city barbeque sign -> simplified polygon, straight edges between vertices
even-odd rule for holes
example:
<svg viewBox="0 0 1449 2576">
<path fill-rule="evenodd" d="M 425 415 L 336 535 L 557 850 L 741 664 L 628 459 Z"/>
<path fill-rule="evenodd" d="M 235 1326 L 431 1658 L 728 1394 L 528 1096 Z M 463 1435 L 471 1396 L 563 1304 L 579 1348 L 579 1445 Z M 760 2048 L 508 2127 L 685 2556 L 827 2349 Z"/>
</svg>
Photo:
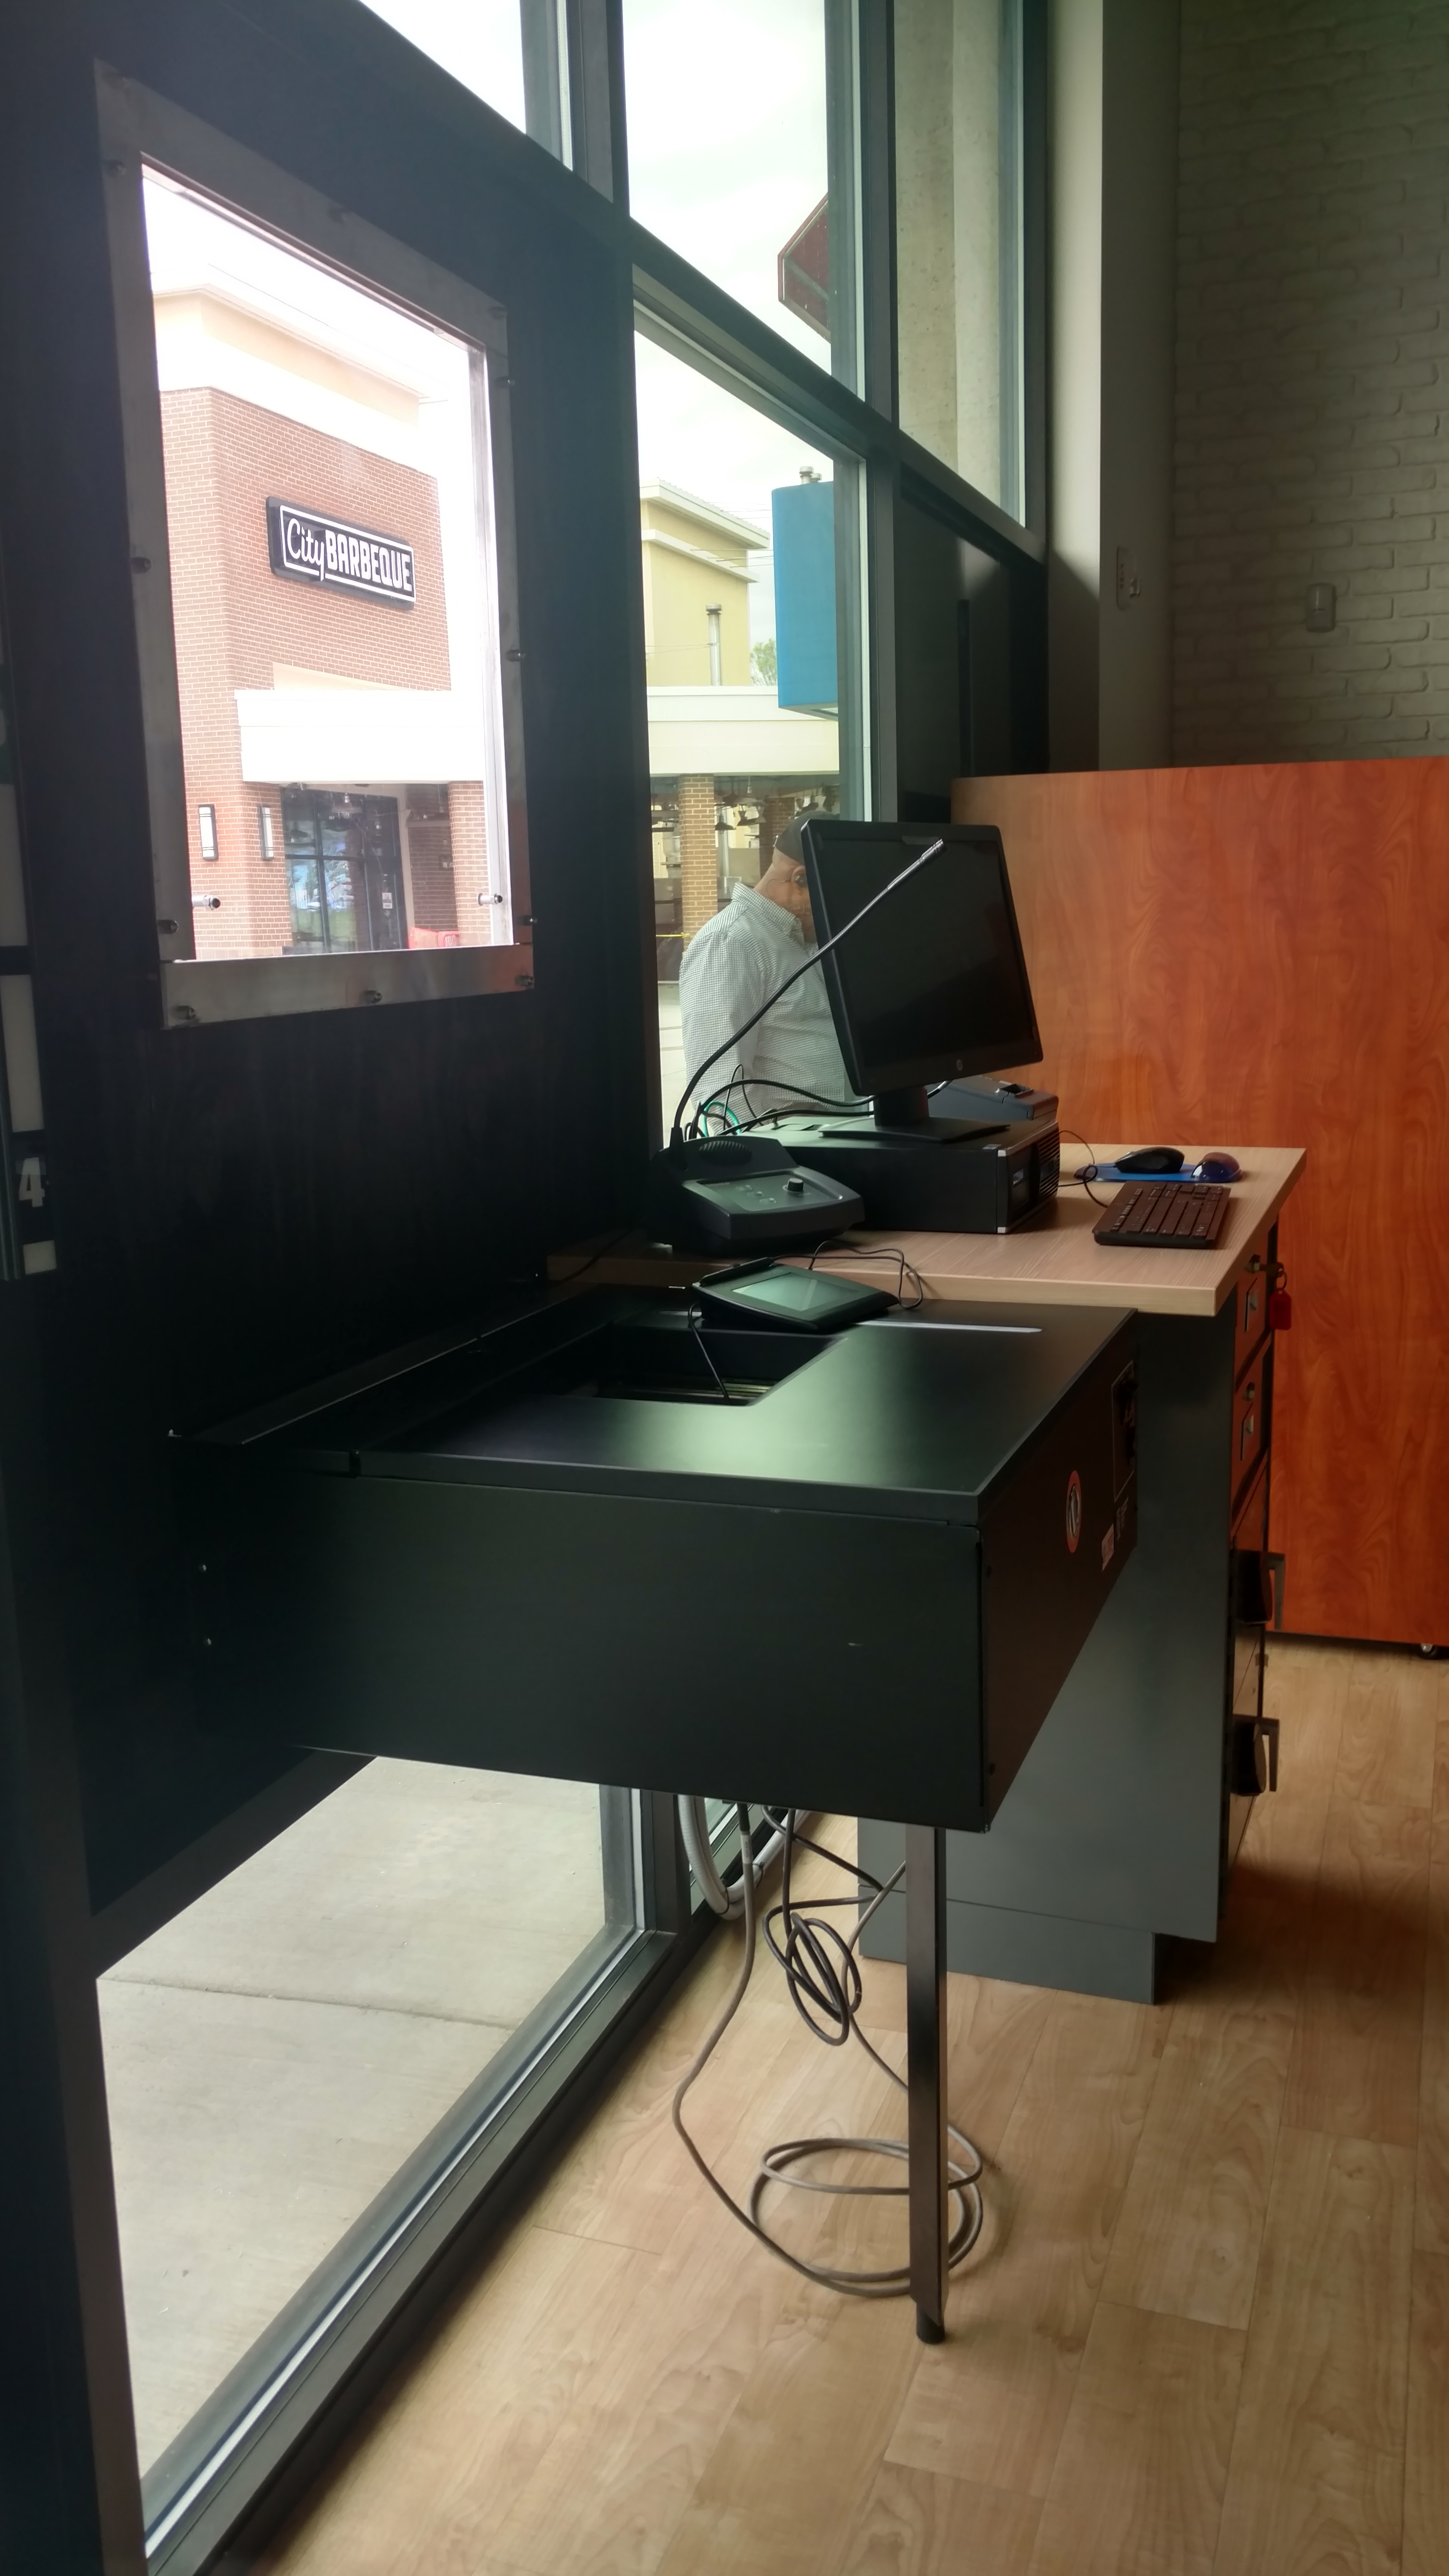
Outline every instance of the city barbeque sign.
<svg viewBox="0 0 1449 2576">
<path fill-rule="evenodd" d="M 271 570 L 282 578 L 305 581 L 409 609 L 416 603 L 414 549 L 400 540 L 273 497 L 265 502 Z"/>
</svg>

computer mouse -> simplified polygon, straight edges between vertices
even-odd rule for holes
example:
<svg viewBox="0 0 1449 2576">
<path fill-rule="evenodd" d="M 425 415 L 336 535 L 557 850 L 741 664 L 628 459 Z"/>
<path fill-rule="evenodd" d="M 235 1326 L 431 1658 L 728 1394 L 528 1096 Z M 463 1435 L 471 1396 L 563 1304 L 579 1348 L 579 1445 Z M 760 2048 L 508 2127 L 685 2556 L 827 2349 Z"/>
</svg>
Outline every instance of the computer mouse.
<svg viewBox="0 0 1449 2576">
<path fill-rule="evenodd" d="M 1168 1174 L 1182 1170 L 1185 1157 L 1179 1149 L 1160 1146 L 1143 1147 L 1117 1157 L 1117 1168 L 1123 1172 L 1138 1174 Z"/>
<path fill-rule="evenodd" d="M 1194 1168 L 1194 1177 L 1214 1183 L 1229 1183 L 1241 1177 L 1241 1165 L 1229 1152 L 1215 1151 L 1205 1156 Z"/>
</svg>

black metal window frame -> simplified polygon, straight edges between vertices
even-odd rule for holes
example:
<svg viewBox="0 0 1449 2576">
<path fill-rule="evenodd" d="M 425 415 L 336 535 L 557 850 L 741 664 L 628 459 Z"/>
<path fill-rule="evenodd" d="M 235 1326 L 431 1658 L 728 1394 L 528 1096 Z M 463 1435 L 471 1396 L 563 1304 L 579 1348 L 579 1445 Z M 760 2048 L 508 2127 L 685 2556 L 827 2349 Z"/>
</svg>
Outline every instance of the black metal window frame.
<svg viewBox="0 0 1449 2576">
<path fill-rule="evenodd" d="M 620 340 L 639 326 L 735 394 L 812 437 L 856 473 L 864 529 L 857 646 L 866 668 L 859 796 L 886 817 L 896 811 L 894 513 L 902 498 L 929 510 L 1000 562 L 1027 604 L 1039 604 L 1044 582 L 1043 238 L 1044 0 L 1025 0 L 1026 526 L 1018 524 L 900 430 L 896 389 L 892 0 L 825 0 L 836 62 L 853 68 L 850 234 L 858 289 L 841 378 L 819 367 L 630 217 L 621 0 L 563 0 L 521 0 L 542 52 L 534 70 L 528 126 L 537 146 L 527 188 L 610 253 Z M 198 2424 L 190 2459 L 173 2458 L 167 2497 L 154 2496 L 152 2569 L 195 2576 L 244 2528 L 250 2541 L 290 2506 L 413 2338 L 532 2186 L 541 2164 L 577 2122 L 713 1926 L 692 1904 L 672 1797 L 650 1792 L 638 1798 L 639 1917 L 634 1935 L 599 1957 L 538 2045 L 506 2070 L 507 2082 L 462 2098 L 422 2168 L 394 2177 L 387 2214 L 369 2213 L 372 2237 L 337 2248 L 330 2293 L 308 2322 L 305 2353 L 281 2347 L 271 2382 L 253 2393 L 243 2434 Z M 500 120 L 351 0 L 253 0 L 253 15 L 274 21 L 301 64 L 322 75 L 339 45 L 374 77 L 399 84 L 486 165 L 511 164 L 521 138 L 500 139 Z M 648 752 L 640 600 L 628 604 L 638 644 L 632 760 L 642 845 L 648 846 Z M 130 2411 L 123 2387 L 102 2418 L 92 2402 L 92 2440 L 113 2496 Z M 1045 702 L 1045 663 L 1023 669 L 1023 744 L 1032 741 L 1031 701 Z M 653 944 L 641 877 L 640 971 Z M 117 2292 L 101 2321 L 113 2355 L 119 2319 Z M 186 1891 L 196 1895 L 232 1864 L 223 1860 Z M 187 42 L 204 42 L 198 10 Z M 103 2103 L 90 2124 L 104 2137 Z"/>
<path fill-rule="evenodd" d="M 141 2480 L 148 2568 L 160 2576 L 197 2576 L 261 2505 L 269 2527 L 424 2322 L 528 2191 L 541 2163 L 604 2082 L 656 2001 L 692 1958 L 709 1927 L 693 1915 L 671 1799 L 600 1790 L 606 1921 L 592 1942 L 405 2162 Z"/>
<path fill-rule="evenodd" d="M 842 791 L 860 811 L 896 812 L 894 511 L 904 499 L 999 560 L 1024 600 L 1019 632 L 1038 633 L 1045 570 L 1043 324 L 1044 0 L 1023 0 L 1024 354 L 1027 525 L 1022 526 L 899 428 L 896 378 L 891 0 L 825 0 L 836 76 L 831 151 L 851 132 L 850 297 L 836 375 L 817 365 L 632 218 L 628 209 L 627 120 L 621 0 L 563 0 L 567 56 L 549 55 L 530 92 L 529 128 L 591 232 L 612 238 L 619 319 L 781 425 L 812 437 L 842 467 L 840 508 L 861 526 L 862 543 L 840 547 L 842 643 L 863 684 L 862 724 L 852 729 L 842 688 Z M 694 1901 L 671 1798 L 639 1800 L 641 1919 L 634 1939 L 601 1959 L 553 2028 L 498 2081 L 490 2069 L 335 2254 L 332 2302 L 315 2301 L 303 2356 L 278 2320 L 276 2378 L 255 2399 L 243 2439 L 223 2437 L 224 2390 L 175 2449 L 150 2562 L 157 2576 L 193 2576 L 259 2507 L 269 2524 L 356 2413 L 381 2374 L 522 2194 L 540 2153 L 593 2099 L 621 2052 L 714 1928 L 714 1918 Z M 1026 767 L 1044 738 L 1045 669 L 1029 643 L 1017 681 Z M 647 726 L 640 650 L 636 747 L 640 798 L 648 814 Z M 737 1831 L 726 1817 L 710 1837 L 726 1870 L 738 1866 Z M 478 105 L 479 150 L 488 150 L 490 110 Z M 842 112 L 841 65 L 855 87 Z M 570 153 L 557 150 L 566 119 Z"/>
<path fill-rule="evenodd" d="M 894 521 L 902 500 L 922 509 L 1001 564 L 1012 589 L 1015 766 L 1031 770 L 1045 765 L 1046 388 L 1045 383 L 1045 0 L 1020 0 L 1020 179 L 1022 219 L 1017 290 L 1021 311 L 1025 523 L 1019 522 L 900 428 L 897 374 L 892 0 L 823 0 L 834 64 L 854 68 L 854 118 L 842 115 L 835 69 L 832 152 L 843 124 L 854 123 L 852 313 L 844 320 L 834 373 L 817 364 L 630 216 L 627 201 L 627 115 L 622 46 L 622 0 L 579 0 L 598 71 L 616 85 L 607 168 L 590 161 L 587 136 L 575 131 L 574 171 L 610 199 L 616 252 L 643 333 L 782 425 L 810 436 L 863 479 L 865 520 L 861 596 L 852 601 L 850 550 L 840 547 L 842 641 L 864 662 L 866 769 L 854 779 L 842 691 L 842 795 L 863 811 L 893 818 L 897 810 L 895 691 L 896 583 Z"/>
<path fill-rule="evenodd" d="M 98 135 L 111 260 L 131 535 L 137 655 L 145 701 L 158 966 L 167 1028 L 176 1031 L 211 1022 L 510 991 L 533 974 L 531 929 L 522 717 L 507 314 L 496 298 L 334 204 L 307 182 L 106 63 L 97 63 Z M 475 393 L 480 465 L 488 480 L 486 581 L 492 590 L 497 623 L 497 798 L 508 817 L 506 874 L 494 941 L 450 950 L 330 949 L 284 960 L 272 955 L 197 960 L 184 803 L 182 731 L 168 512 L 143 197 L 148 175 L 167 178 L 311 260 L 461 340 L 487 393 Z M 201 859 L 216 859 L 214 810 L 198 813 Z M 211 850 L 200 816 L 213 812 Z"/>
</svg>

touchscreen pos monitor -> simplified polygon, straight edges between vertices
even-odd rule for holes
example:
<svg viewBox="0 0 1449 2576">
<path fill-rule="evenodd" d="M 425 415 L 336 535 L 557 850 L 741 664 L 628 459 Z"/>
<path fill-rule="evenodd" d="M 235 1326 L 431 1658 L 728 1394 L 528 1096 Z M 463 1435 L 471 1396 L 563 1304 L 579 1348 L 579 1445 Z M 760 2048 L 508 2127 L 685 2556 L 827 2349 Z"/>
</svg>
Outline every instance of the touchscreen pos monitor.
<svg viewBox="0 0 1449 2576">
<path fill-rule="evenodd" d="M 824 944 L 937 838 L 945 846 L 894 891 L 820 963 L 846 1070 L 855 1093 L 874 1097 L 876 1124 L 900 1127 L 926 1121 L 927 1085 L 1040 1061 L 1043 1054 L 1000 836 L 993 826 L 852 822 L 816 816 L 804 823 L 802 838 L 817 943 Z"/>
</svg>

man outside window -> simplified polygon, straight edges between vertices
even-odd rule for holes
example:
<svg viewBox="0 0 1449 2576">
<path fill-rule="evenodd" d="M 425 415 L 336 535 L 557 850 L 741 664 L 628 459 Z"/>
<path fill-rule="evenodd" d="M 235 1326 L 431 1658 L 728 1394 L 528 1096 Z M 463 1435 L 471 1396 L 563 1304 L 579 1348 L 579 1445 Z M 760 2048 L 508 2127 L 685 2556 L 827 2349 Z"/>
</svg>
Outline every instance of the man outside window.
<svg viewBox="0 0 1449 2576">
<path fill-rule="evenodd" d="M 768 864 L 755 886 L 734 885 L 731 903 L 699 928 L 683 954 L 679 982 L 683 1050 L 687 1071 L 694 1072 L 816 949 L 801 831 L 809 810 L 791 818 L 778 835 Z M 852 1102 L 821 973 L 811 973 L 801 978 L 740 1042 L 703 1075 L 699 1096 L 706 1101 L 730 1091 L 730 1106 L 743 1121 L 773 1110 Z"/>
</svg>

